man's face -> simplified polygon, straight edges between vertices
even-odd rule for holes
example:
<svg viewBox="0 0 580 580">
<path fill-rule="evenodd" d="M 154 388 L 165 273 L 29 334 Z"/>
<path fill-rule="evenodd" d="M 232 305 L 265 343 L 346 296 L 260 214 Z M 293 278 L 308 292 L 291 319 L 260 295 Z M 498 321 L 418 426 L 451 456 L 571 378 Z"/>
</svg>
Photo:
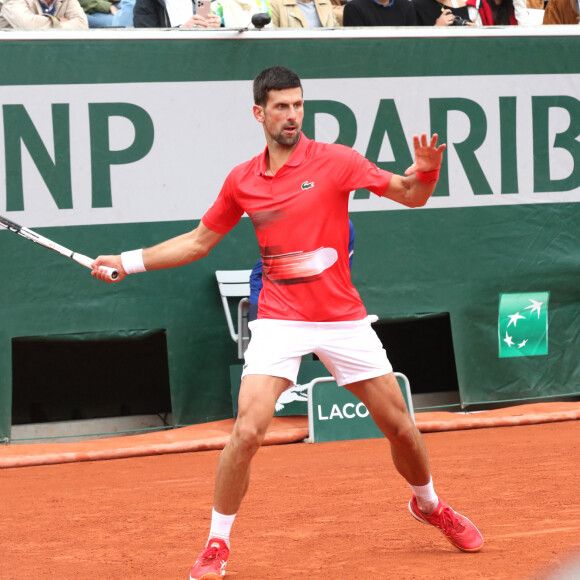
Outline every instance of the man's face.
<svg viewBox="0 0 580 580">
<path fill-rule="evenodd" d="M 293 147 L 299 140 L 304 116 L 302 91 L 300 87 L 280 90 L 271 90 L 268 95 L 268 100 L 265 107 L 254 105 L 254 114 L 257 120 L 263 124 L 267 137 L 286 147 Z"/>
</svg>

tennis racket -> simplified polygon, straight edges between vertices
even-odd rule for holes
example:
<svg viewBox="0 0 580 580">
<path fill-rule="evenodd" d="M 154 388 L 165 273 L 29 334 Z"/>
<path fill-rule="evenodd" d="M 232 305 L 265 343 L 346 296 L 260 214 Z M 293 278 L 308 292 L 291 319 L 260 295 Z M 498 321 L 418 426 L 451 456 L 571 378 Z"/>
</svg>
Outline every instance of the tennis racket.
<svg viewBox="0 0 580 580">
<path fill-rule="evenodd" d="M 27 228 L 17 224 L 0 215 L 0 225 L 6 229 L 30 241 L 52 250 L 60 254 L 72 259 L 78 263 L 92 270 L 92 264 L 94 260 L 84 255 L 73 251 Z M 114 280 L 118 278 L 119 274 L 116 269 L 105 266 L 99 266 L 107 271 L 111 279 Z"/>
</svg>

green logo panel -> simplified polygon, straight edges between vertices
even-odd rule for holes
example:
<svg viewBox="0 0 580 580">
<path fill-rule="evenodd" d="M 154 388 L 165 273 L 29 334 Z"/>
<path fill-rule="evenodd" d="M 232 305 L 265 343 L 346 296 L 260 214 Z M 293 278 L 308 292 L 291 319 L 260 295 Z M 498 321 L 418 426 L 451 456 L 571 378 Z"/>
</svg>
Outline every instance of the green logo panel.
<svg viewBox="0 0 580 580">
<path fill-rule="evenodd" d="M 501 294 L 499 302 L 498 329 L 499 358 L 543 355 L 548 354 L 548 312 L 549 292 L 529 292 L 527 293 L 517 293 Z"/>
</svg>

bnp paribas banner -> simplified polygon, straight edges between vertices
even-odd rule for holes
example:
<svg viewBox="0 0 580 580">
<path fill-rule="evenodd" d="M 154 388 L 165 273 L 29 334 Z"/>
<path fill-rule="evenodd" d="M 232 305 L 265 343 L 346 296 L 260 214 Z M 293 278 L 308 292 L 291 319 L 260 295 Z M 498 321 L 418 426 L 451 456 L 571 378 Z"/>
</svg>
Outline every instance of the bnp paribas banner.
<svg viewBox="0 0 580 580">
<path fill-rule="evenodd" d="M 264 149 L 262 129 L 253 118 L 251 81 L 222 81 L 208 82 L 121 83 L 65 86 L 56 84 L 42 87 L 41 97 L 37 86 L 12 86 L 2 88 L 0 127 L 0 208 L 31 227 L 165 221 L 200 218 L 216 196 L 229 169 Z M 427 208 L 449 208 L 580 202 L 580 74 L 542 75 L 437 76 L 417 78 L 373 78 L 305 79 L 305 131 L 322 141 L 347 143 L 383 167 L 400 173 L 412 163 L 412 135 L 421 132 L 437 132 L 448 147 L 438 189 Z M 361 191 L 353 193 L 352 212 L 402 209 L 397 205 Z"/>
</svg>

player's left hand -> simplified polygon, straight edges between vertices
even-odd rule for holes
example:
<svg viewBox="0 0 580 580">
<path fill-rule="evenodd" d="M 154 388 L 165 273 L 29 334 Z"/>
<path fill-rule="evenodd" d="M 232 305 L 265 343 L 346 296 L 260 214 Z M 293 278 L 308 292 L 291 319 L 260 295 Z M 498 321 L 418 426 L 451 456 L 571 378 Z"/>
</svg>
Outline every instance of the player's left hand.
<svg viewBox="0 0 580 580">
<path fill-rule="evenodd" d="M 428 143 L 427 136 L 424 132 L 420 138 L 415 134 L 413 138 L 415 158 L 415 162 L 405 171 L 405 175 L 410 175 L 416 172 L 427 172 L 439 169 L 442 163 L 443 153 L 446 148 L 446 144 L 437 145 L 438 135 L 434 134 L 431 138 L 430 144 Z"/>
</svg>

